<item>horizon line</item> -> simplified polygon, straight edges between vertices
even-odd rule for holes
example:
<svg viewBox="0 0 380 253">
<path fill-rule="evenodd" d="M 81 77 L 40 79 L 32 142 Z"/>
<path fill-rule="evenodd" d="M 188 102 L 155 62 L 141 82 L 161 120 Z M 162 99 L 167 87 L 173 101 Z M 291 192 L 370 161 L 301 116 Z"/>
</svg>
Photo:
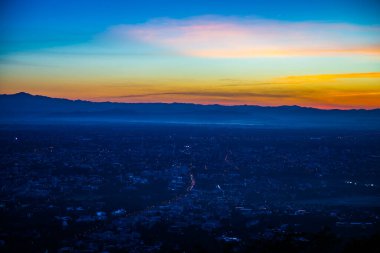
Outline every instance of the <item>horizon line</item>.
<svg viewBox="0 0 380 253">
<path fill-rule="evenodd" d="M 68 100 L 73 102 L 77 101 L 93 103 L 103 103 L 126 104 L 164 104 L 168 105 L 177 104 L 189 105 L 208 106 L 234 107 L 242 107 L 240 106 L 255 107 L 273 108 L 284 107 L 296 107 L 301 108 L 318 110 L 327 111 L 369 111 L 380 110 L 380 107 L 372 108 L 322 108 L 307 106 L 303 106 L 295 104 L 291 105 L 270 105 L 248 104 L 221 104 L 215 103 L 211 104 L 186 102 L 130 102 L 108 101 L 110 100 L 102 101 L 96 101 L 81 99 L 74 99 L 63 97 L 53 97 L 45 95 L 38 94 L 34 94 L 23 91 L 13 93 L 1 93 L 0 95 L 6 95 L 10 96 L 19 95 L 23 94 L 36 97 L 43 97 L 53 99 L 59 99 Z"/>
</svg>

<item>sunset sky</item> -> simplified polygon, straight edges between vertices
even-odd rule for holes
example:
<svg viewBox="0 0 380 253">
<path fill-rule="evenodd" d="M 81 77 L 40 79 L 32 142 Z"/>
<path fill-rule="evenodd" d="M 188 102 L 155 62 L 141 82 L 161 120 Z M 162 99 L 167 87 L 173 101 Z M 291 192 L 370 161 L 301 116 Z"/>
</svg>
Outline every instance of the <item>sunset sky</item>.
<svg viewBox="0 0 380 253">
<path fill-rule="evenodd" d="M 321 108 L 380 108 L 380 0 L 338 0 L 300 1 L 236 0 L 232 1 L 212 0 L 103 1 L 57 0 L 8 0 L 0 2 L 0 93 L 15 93 L 23 91 L 47 96 L 96 101 L 141 102 L 179 102 L 209 104 L 249 104 L 270 106 L 283 105 L 296 105 Z"/>
</svg>

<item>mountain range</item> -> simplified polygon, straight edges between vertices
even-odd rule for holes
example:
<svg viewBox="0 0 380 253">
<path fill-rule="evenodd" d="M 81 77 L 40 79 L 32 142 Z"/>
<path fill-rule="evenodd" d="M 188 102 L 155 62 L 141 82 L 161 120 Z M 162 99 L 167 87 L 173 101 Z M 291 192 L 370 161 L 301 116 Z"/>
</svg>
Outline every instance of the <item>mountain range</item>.
<svg viewBox="0 0 380 253">
<path fill-rule="evenodd" d="M 0 123 L 4 124 L 11 123 L 31 123 L 92 122 L 135 122 L 197 124 L 226 124 L 247 125 L 267 127 L 284 127 L 288 128 L 317 127 L 349 128 L 362 129 L 380 129 L 380 109 L 366 110 L 361 109 L 349 110 L 326 110 L 296 106 L 286 106 L 270 107 L 247 105 L 230 106 L 189 104 L 181 103 L 126 103 L 104 102 L 94 102 L 79 100 L 72 100 L 60 98 L 54 98 L 21 92 L 16 94 L 0 94 Z"/>
</svg>

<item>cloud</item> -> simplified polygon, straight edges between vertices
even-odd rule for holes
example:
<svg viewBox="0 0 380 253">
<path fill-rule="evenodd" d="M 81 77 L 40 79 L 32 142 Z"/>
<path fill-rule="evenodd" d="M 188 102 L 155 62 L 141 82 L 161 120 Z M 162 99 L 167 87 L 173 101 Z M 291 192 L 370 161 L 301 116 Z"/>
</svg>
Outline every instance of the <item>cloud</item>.
<svg viewBox="0 0 380 253">
<path fill-rule="evenodd" d="M 241 18 L 210 16 L 203 16 L 184 19 L 156 19 L 146 23 L 131 25 L 121 25 L 112 27 L 105 36 L 121 43 L 133 41 L 180 54 L 189 56 L 215 58 L 234 58 L 280 56 L 312 56 L 327 55 L 380 54 L 380 27 L 337 23 L 299 22 L 291 22 L 250 18 Z"/>
<path fill-rule="evenodd" d="M 251 97 L 274 98 L 283 98 L 290 97 L 290 95 L 286 94 L 271 94 L 265 93 L 243 92 L 235 92 L 229 91 L 231 92 L 199 91 L 186 91 L 182 92 L 161 92 L 155 93 L 135 94 L 118 96 L 110 97 L 108 98 L 118 98 L 116 99 L 125 98 L 147 98 L 161 96 L 175 96 L 198 97 L 204 97 L 211 98 L 209 97 L 222 98 L 228 98 Z"/>
<path fill-rule="evenodd" d="M 290 76 L 279 78 L 278 78 L 273 82 L 276 83 L 280 83 L 282 82 L 286 84 L 292 83 L 296 84 L 297 83 L 301 83 L 299 84 L 310 82 L 316 82 L 320 83 L 328 81 L 334 81 L 342 79 L 358 79 L 362 78 L 373 79 L 380 79 L 380 72 L 370 72 L 368 73 L 351 73 L 329 74 L 308 75 L 294 76 Z"/>
<path fill-rule="evenodd" d="M 376 96 L 380 97 L 380 92 L 362 92 L 364 93 L 360 93 L 346 94 L 338 94 L 334 96 L 339 97 L 360 97 L 364 96 L 365 97 L 372 96 Z"/>
</svg>

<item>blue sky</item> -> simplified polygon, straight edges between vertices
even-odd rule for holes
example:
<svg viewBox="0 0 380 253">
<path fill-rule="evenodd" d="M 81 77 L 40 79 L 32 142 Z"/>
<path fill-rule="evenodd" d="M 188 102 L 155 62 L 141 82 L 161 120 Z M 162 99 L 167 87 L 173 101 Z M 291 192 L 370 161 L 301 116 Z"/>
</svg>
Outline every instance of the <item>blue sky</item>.
<svg viewBox="0 0 380 253">
<path fill-rule="evenodd" d="M 380 0 L 338 0 L 300 1 L 236 0 L 232 1 L 212 0 L 106 1 L 90 0 L 2 0 L 0 6 L 0 93 L 12 93 L 22 91 L 52 96 L 99 101 L 145 102 L 190 102 L 206 104 L 215 103 L 227 104 L 298 105 L 326 108 L 380 108 Z"/>
<path fill-rule="evenodd" d="M 239 16 L 256 16 L 261 18 L 294 21 L 345 22 L 359 24 L 380 24 L 380 1 L 374 0 L 328 0 L 302 1 L 296 0 L 276 1 L 260 0 L 237 0 L 233 1 L 215 0 L 189 0 L 185 1 L 175 0 L 167 0 L 149 1 L 145 0 L 133 1 L 65 0 L 6 0 L 1 2 L 1 33 L 2 51 L 46 47 L 84 42 L 92 38 L 95 34 L 103 31 L 112 25 L 138 23 L 144 22 L 152 18 L 162 17 L 181 18 L 204 15 Z"/>
</svg>

